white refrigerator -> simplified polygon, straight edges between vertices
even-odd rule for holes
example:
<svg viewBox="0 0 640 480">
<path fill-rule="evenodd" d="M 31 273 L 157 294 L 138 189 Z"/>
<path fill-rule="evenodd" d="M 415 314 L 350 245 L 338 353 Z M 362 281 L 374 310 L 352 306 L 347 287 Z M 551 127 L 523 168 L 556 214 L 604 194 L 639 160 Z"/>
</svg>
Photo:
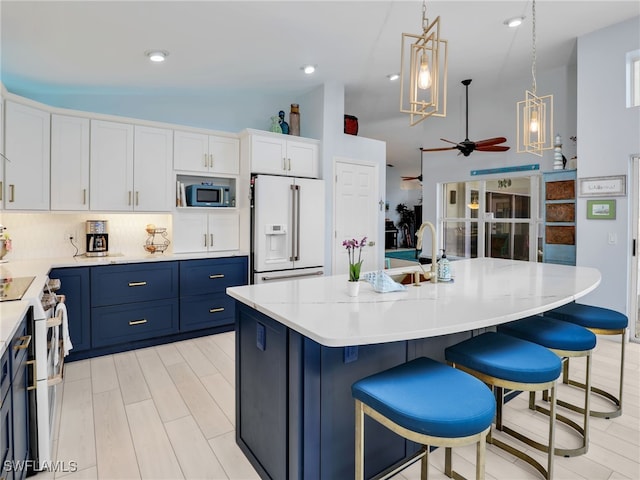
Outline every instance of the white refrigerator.
<svg viewBox="0 0 640 480">
<path fill-rule="evenodd" d="M 257 175 L 252 178 L 252 203 L 251 256 L 253 283 L 298 279 L 323 275 L 324 257 L 325 211 L 324 180 L 264 175 Z"/>
</svg>

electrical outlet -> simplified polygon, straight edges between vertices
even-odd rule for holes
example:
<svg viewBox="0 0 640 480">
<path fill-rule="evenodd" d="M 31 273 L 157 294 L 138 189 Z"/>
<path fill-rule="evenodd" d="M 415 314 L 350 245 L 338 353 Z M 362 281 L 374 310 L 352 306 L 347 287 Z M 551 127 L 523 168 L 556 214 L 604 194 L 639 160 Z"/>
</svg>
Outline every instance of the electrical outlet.
<svg viewBox="0 0 640 480">
<path fill-rule="evenodd" d="M 64 240 L 67 241 L 76 240 L 77 237 L 76 236 L 74 232 L 70 231 L 66 231 L 64 235 Z"/>
</svg>

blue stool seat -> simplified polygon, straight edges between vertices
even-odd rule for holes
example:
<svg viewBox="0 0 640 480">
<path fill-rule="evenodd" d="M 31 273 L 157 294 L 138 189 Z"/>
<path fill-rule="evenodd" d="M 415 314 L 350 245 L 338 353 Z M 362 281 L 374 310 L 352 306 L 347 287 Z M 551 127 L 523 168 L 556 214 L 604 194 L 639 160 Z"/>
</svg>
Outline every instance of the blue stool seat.
<svg viewBox="0 0 640 480">
<path fill-rule="evenodd" d="M 450 438 L 469 436 L 482 431 L 491 425 L 495 414 L 495 400 L 489 388 L 475 377 L 428 358 L 423 357 L 357 381 L 352 387 L 353 396 L 404 428 L 430 436 Z"/>
<path fill-rule="evenodd" d="M 558 378 L 561 372 L 561 360 L 556 354 L 537 344 L 509 336 L 501 333 L 488 332 L 449 347 L 445 351 L 446 361 L 461 365 L 492 377 L 519 383 L 540 383 L 551 382 Z"/>
<path fill-rule="evenodd" d="M 575 303 L 570 303 L 544 313 L 544 316 L 554 318 L 579 325 L 590 330 L 596 335 L 620 335 L 621 353 L 620 357 L 619 388 L 617 396 L 602 389 L 569 379 L 569 362 L 564 362 L 563 383 L 590 391 L 609 401 L 614 406 L 614 410 L 602 411 L 590 410 L 589 414 L 594 417 L 605 418 L 613 418 L 622 415 L 622 405 L 624 378 L 625 338 L 628 325 L 628 317 L 622 313 L 602 307 L 586 305 Z"/>
<path fill-rule="evenodd" d="M 586 385 L 591 386 L 591 353 L 596 345 L 596 335 L 584 327 L 550 317 L 534 316 L 501 325 L 497 327 L 498 332 L 536 343 L 551 350 L 568 362 L 569 357 L 586 357 Z M 575 448 L 555 448 L 555 455 L 569 456 L 580 455 L 588 452 L 589 436 L 589 395 L 585 394 L 582 408 L 557 398 L 557 404 L 574 411 L 582 413 L 583 419 L 582 426 L 564 415 L 556 415 L 557 419 L 572 428 L 580 435 L 581 445 Z M 530 392 L 529 408 L 548 415 L 550 410 L 536 403 L 535 392 Z M 548 399 L 547 392 L 543 392 L 543 401 Z"/>
<path fill-rule="evenodd" d="M 472 374 L 492 387 L 495 393 L 497 407 L 496 412 L 495 429 L 503 432 L 530 446 L 547 453 L 547 463 L 546 468 L 539 463 L 537 459 L 512 444 L 495 438 L 489 433 L 487 442 L 512 454 L 534 467 L 548 480 L 553 478 L 553 462 L 555 450 L 554 445 L 555 439 L 556 401 L 555 392 L 557 380 L 561 373 L 562 363 L 560 357 L 550 350 L 538 344 L 499 332 L 487 332 L 446 348 L 445 353 L 446 360 L 457 368 Z M 548 442 L 543 444 L 503 424 L 504 389 L 516 391 L 550 391 L 550 400 Z"/>
<path fill-rule="evenodd" d="M 402 462 L 378 474 L 375 478 L 389 478 L 417 460 L 421 460 L 421 478 L 426 480 L 428 473 L 429 446 L 445 447 L 445 475 L 454 478 L 463 478 L 452 469 L 452 447 L 476 443 L 476 480 L 484 480 L 486 441 L 496 410 L 495 399 L 490 389 L 477 378 L 431 359 L 422 357 L 359 380 L 352 385 L 352 394 L 355 400 L 356 422 L 355 440 L 356 452 L 355 479 L 360 480 L 364 479 L 364 437 L 365 415 L 407 439 L 422 445 L 421 449 Z"/>
<path fill-rule="evenodd" d="M 570 303 L 557 308 L 545 313 L 545 316 L 550 316 L 558 319 L 577 324 L 583 327 L 595 329 L 616 330 L 628 328 L 628 316 L 613 310 L 601 307 L 586 305 L 575 303 Z"/>
<path fill-rule="evenodd" d="M 596 345 L 596 336 L 590 331 L 576 324 L 555 319 L 550 317 L 534 316 L 512 322 L 498 326 L 497 331 L 503 333 L 539 344 L 550 349 L 572 351 L 583 351 L 592 350 Z"/>
</svg>

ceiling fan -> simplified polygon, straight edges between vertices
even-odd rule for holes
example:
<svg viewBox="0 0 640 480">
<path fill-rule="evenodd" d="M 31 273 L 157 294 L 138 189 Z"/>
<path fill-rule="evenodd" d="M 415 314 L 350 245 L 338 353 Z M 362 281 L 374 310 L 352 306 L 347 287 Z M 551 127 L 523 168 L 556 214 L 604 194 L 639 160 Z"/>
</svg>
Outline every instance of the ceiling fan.
<svg viewBox="0 0 640 480">
<path fill-rule="evenodd" d="M 497 145 L 508 140 L 504 137 L 497 137 L 481 140 L 476 142 L 469 140 L 468 129 L 468 120 L 469 104 L 468 87 L 472 80 L 468 79 L 461 82 L 465 86 L 466 92 L 466 137 L 464 141 L 458 143 L 443 138 L 439 139 L 455 145 L 451 147 L 445 147 L 425 149 L 421 148 L 421 152 L 428 152 L 443 151 L 457 149 L 465 156 L 469 156 L 474 150 L 489 152 L 501 152 L 509 150 L 510 146 Z"/>
<path fill-rule="evenodd" d="M 422 162 L 422 151 L 423 151 L 422 147 L 418 150 L 420 150 L 420 174 L 417 176 L 402 176 L 402 180 L 405 181 L 418 180 L 421 184 L 423 179 L 422 170 L 423 167 Z"/>
</svg>

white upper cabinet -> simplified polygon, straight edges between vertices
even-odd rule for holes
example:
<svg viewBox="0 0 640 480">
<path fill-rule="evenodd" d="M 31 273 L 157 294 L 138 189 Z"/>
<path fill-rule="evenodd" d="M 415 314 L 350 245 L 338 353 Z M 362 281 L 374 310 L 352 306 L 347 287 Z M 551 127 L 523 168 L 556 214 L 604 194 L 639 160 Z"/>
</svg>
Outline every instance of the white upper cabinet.
<svg viewBox="0 0 640 480">
<path fill-rule="evenodd" d="M 50 116 L 49 112 L 11 101 L 7 101 L 5 107 L 5 154 L 9 161 L 5 161 L 4 195 L 6 208 L 20 210 L 48 210 L 50 191 L 49 183 L 50 173 Z"/>
<path fill-rule="evenodd" d="M 174 202 L 172 173 L 173 143 L 173 130 L 140 126 L 136 125 L 134 130 L 135 134 L 134 163 L 134 180 L 133 209 L 139 211 L 170 211 Z"/>
<path fill-rule="evenodd" d="M 134 126 L 130 124 L 97 120 L 91 120 L 90 188 L 90 206 L 92 210 L 121 211 L 131 211 L 134 203 L 133 180 Z"/>
<path fill-rule="evenodd" d="M 71 210 L 76 211 L 89 210 L 89 163 L 90 123 L 89 119 L 76 117 L 53 114 L 51 120 L 51 210 Z"/>
<path fill-rule="evenodd" d="M 201 212 L 183 212 L 173 217 L 173 253 L 212 252 L 217 251 L 233 251 L 239 249 L 239 214 L 231 212 L 224 212 L 209 213 Z"/>
<path fill-rule="evenodd" d="M 202 134 L 193 132 L 174 131 L 174 169 L 182 171 L 204 172 L 214 174 L 239 175 L 239 142 L 238 138 Z"/>
<path fill-rule="evenodd" d="M 248 138 L 243 140 L 248 150 L 250 157 L 251 172 L 256 173 L 315 178 L 319 178 L 319 142 L 315 140 L 265 132 L 264 134 L 258 133 L 251 133 Z"/>
</svg>

